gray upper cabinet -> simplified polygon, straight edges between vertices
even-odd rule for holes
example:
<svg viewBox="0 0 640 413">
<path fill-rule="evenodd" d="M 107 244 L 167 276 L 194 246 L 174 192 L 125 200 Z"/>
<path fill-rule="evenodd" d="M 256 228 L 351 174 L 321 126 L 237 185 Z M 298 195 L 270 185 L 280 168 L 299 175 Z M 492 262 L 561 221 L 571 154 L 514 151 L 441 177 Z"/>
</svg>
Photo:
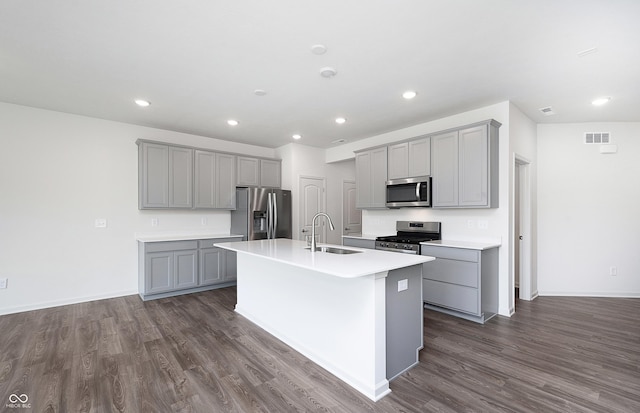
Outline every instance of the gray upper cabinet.
<svg viewBox="0 0 640 413">
<path fill-rule="evenodd" d="M 143 140 L 138 140 L 139 194 L 139 209 L 226 209 L 231 210 L 236 208 L 236 186 L 262 186 L 279 188 L 281 184 L 281 160 L 254 158 L 190 147 Z"/>
<path fill-rule="evenodd" d="M 139 208 L 192 208 L 193 149 L 145 142 L 139 142 Z"/>
<path fill-rule="evenodd" d="M 195 150 L 195 208 L 200 209 L 235 209 L 236 155 L 199 150 Z"/>
<path fill-rule="evenodd" d="M 432 204 L 434 208 L 498 208 L 498 130 L 500 123 L 491 120 L 459 129 L 445 132 L 431 137 L 432 175 Z"/>
<path fill-rule="evenodd" d="M 169 208 L 193 208 L 193 197 L 192 193 L 193 185 L 193 149 L 178 147 L 169 146 Z"/>
<path fill-rule="evenodd" d="M 409 177 L 408 157 L 409 158 L 408 142 L 388 146 L 388 178 L 389 180 Z"/>
<path fill-rule="evenodd" d="M 388 146 L 388 180 L 414 177 L 427 176 L 431 174 L 431 144 L 429 136 L 417 139 Z"/>
<path fill-rule="evenodd" d="M 425 137 L 408 142 L 408 176 L 410 177 L 427 176 L 431 174 L 431 141 L 429 137 Z"/>
<path fill-rule="evenodd" d="M 237 184 L 241 186 L 260 186 L 259 171 L 259 159 L 247 157 L 239 156 L 237 160 Z"/>
<path fill-rule="evenodd" d="M 168 182 L 169 176 L 169 163 L 168 146 L 155 144 L 143 143 L 139 143 L 139 208 L 159 208 L 168 207 L 169 201 L 168 192 L 169 186 Z"/>
<path fill-rule="evenodd" d="M 356 207 L 362 209 L 381 209 L 386 208 L 386 191 L 387 169 L 387 147 L 381 147 L 363 151 L 357 152 L 355 157 L 356 163 Z"/>
<path fill-rule="evenodd" d="M 256 186 L 277 188 L 281 188 L 281 161 L 279 160 L 253 158 L 250 157 L 239 156 L 237 160 L 237 186 Z"/>
<path fill-rule="evenodd" d="M 454 131 L 432 136 L 432 207 L 453 207 L 458 206 L 458 132 Z"/>
<path fill-rule="evenodd" d="M 260 159 L 260 186 L 264 187 L 279 188 L 281 187 L 281 161 L 275 160 Z"/>
</svg>

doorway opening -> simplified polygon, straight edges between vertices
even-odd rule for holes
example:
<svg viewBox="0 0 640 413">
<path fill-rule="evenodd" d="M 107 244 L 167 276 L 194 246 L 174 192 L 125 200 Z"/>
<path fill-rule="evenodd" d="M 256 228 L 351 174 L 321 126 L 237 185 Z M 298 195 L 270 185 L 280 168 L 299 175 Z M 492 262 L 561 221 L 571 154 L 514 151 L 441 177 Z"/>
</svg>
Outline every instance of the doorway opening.
<svg viewBox="0 0 640 413">
<path fill-rule="evenodd" d="M 512 251 L 513 279 L 513 298 L 512 303 L 515 307 L 515 297 L 521 300 L 529 301 L 535 298 L 535 290 L 536 280 L 533 279 L 532 264 L 532 212 L 531 201 L 532 197 L 531 168 L 531 161 L 515 153 L 514 160 L 514 175 L 513 180 L 514 184 L 513 199 L 514 210 L 513 219 L 513 247 Z"/>
</svg>

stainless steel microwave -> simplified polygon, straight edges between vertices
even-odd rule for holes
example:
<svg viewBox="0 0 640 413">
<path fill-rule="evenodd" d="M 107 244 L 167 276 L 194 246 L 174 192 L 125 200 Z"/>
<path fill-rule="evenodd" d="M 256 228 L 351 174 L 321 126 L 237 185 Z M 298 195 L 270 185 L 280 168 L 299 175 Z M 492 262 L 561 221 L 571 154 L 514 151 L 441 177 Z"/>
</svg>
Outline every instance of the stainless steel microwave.
<svg viewBox="0 0 640 413">
<path fill-rule="evenodd" d="M 398 179 L 386 181 L 386 206 L 391 208 L 410 207 L 431 207 L 431 176 L 422 176 L 420 177 Z"/>
</svg>

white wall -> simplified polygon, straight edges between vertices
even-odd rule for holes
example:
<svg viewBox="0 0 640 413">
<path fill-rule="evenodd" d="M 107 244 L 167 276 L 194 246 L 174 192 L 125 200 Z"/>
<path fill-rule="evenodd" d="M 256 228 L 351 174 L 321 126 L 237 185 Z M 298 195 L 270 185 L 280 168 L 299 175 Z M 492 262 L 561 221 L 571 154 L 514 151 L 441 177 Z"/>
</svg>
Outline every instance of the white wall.
<svg viewBox="0 0 640 413">
<path fill-rule="evenodd" d="M 278 148 L 275 153 L 282 159 L 283 171 L 283 188 L 292 189 L 293 239 L 300 239 L 300 210 L 299 181 L 301 177 L 325 178 L 326 198 L 326 211 L 331 217 L 337 229 L 333 231 L 327 230 L 326 243 L 342 244 L 341 234 L 342 206 L 342 180 L 347 179 L 355 180 L 355 162 L 351 160 L 329 164 L 325 163 L 325 150 L 300 144 L 291 143 Z"/>
<path fill-rule="evenodd" d="M 199 230 L 222 233 L 229 232 L 229 212 L 201 212 L 139 211 L 137 205 L 137 139 L 149 139 L 258 156 L 275 157 L 275 151 L 271 149 L 50 111 L 0 103 L 0 278 L 8 278 L 8 288 L 0 291 L 0 314 L 87 300 L 137 293 L 137 246 L 134 235 L 141 232 Z M 93 226 L 96 218 L 107 218 L 109 227 L 100 230 Z M 151 227 L 152 216 L 160 221 L 158 227 Z M 201 218 L 207 218 L 207 225 L 201 225 Z"/>
<path fill-rule="evenodd" d="M 583 123 L 585 124 L 538 125 L 538 262 L 539 295 L 640 296 L 640 123 Z M 612 142 L 619 148 L 616 154 L 600 154 L 600 145 L 587 145 L 583 143 L 584 132 L 611 132 Z M 617 276 L 609 275 L 611 266 L 617 267 Z"/>
<path fill-rule="evenodd" d="M 538 166 L 537 155 L 537 125 L 527 117 L 514 105 L 510 103 L 510 151 L 509 174 L 510 180 L 509 184 L 510 192 L 510 214 L 509 218 L 511 246 L 508 256 L 513 257 L 516 242 L 515 183 L 515 173 L 514 166 L 517 158 L 521 161 L 528 163 L 527 167 L 529 178 L 529 194 L 530 232 L 526 232 L 527 228 L 521 228 L 519 235 L 523 235 L 527 240 L 521 245 L 524 251 L 529 246 L 529 289 L 530 297 L 537 297 L 537 188 L 537 170 Z M 511 261 L 510 265 L 511 271 L 511 284 L 515 286 L 515 262 Z M 509 302 L 514 303 L 515 296 L 510 296 Z M 509 294 L 514 295 L 514 288 L 509 288 Z M 525 205 L 520 205 L 521 210 L 526 210 Z M 527 188 L 520 188 L 524 192 Z"/>
</svg>

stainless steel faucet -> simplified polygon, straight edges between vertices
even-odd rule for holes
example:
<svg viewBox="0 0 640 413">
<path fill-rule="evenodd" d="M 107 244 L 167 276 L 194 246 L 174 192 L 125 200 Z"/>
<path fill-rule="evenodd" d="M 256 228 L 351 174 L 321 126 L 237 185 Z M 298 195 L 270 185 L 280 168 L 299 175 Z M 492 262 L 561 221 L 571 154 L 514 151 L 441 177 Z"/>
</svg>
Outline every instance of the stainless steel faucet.
<svg viewBox="0 0 640 413">
<path fill-rule="evenodd" d="M 326 213 L 320 212 L 315 215 L 314 216 L 312 220 L 312 228 L 311 241 L 310 250 L 311 252 L 315 252 L 317 247 L 316 238 L 315 236 L 316 220 L 319 216 L 324 216 L 328 220 L 329 226 L 331 230 L 334 230 L 335 228 L 330 217 Z"/>
</svg>

